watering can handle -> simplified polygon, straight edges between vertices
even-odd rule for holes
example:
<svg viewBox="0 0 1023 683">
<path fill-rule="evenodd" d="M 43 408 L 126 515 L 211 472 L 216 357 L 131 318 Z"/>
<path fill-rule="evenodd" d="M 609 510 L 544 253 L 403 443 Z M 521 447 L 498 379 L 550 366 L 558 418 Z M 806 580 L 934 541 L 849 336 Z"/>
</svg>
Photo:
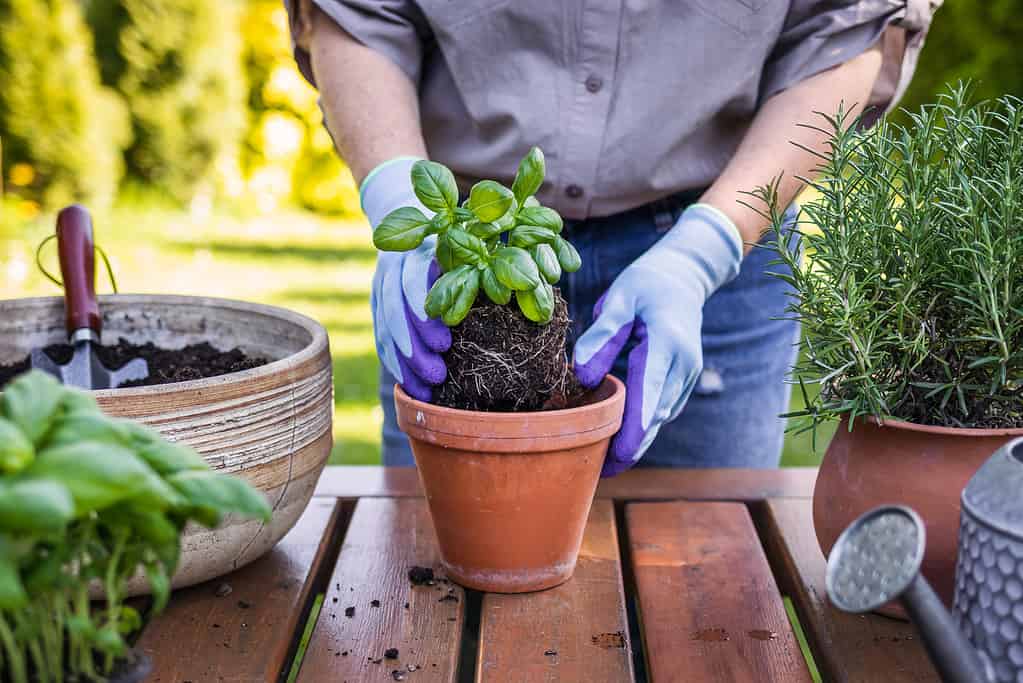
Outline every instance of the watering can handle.
<svg viewBox="0 0 1023 683">
<path fill-rule="evenodd" d="M 58 213 L 56 230 L 60 265 L 65 292 L 66 326 L 69 337 L 73 337 L 82 330 L 91 330 L 98 338 L 101 332 L 102 322 L 95 290 L 94 260 L 95 252 L 91 217 L 85 207 L 75 204 L 65 208 Z"/>
</svg>

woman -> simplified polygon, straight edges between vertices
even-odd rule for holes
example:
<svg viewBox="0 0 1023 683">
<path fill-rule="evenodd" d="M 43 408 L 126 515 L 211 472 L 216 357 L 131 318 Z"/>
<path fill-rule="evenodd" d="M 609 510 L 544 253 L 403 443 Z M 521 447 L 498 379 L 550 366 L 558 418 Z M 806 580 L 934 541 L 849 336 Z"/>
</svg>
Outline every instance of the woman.
<svg viewBox="0 0 1023 683">
<path fill-rule="evenodd" d="M 566 236 L 578 247 L 584 266 L 561 282 L 578 335 L 573 358 L 579 379 L 592 386 L 610 369 L 627 381 L 625 420 L 610 449 L 604 474 L 616 474 L 643 459 L 647 465 L 773 467 L 780 458 L 788 394 L 784 378 L 792 363 L 798 326 L 781 319 L 787 298 L 784 283 L 766 273 L 767 251 L 752 250 L 766 226 L 760 215 L 739 203 L 743 193 L 782 175 L 780 201 L 792 202 L 825 142 L 822 135 L 797 124 L 811 122 L 815 111 L 833 113 L 843 103 L 889 109 L 906 87 L 938 0 L 657 0 L 647 2 L 519 0 L 452 2 L 448 0 L 292 0 L 289 8 L 298 64 L 320 91 L 325 120 L 340 153 L 361 185 L 362 206 L 373 226 L 396 207 L 415 203 L 408 171 L 417 158 L 430 158 L 451 167 L 463 188 L 482 177 L 512 178 L 518 159 L 534 144 L 545 150 L 549 174 L 538 198 L 567 217 Z M 413 463 L 406 441 L 395 424 L 391 387 L 396 380 L 412 395 L 427 399 L 446 374 L 441 354 L 451 342 L 448 330 L 423 312 L 433 241 L 408 254 L 380 253 L 372 296 L 377 349 L 382 361 L 381 400 L 385 415 L 383 459 L 389 465 Z"/>
</svg>

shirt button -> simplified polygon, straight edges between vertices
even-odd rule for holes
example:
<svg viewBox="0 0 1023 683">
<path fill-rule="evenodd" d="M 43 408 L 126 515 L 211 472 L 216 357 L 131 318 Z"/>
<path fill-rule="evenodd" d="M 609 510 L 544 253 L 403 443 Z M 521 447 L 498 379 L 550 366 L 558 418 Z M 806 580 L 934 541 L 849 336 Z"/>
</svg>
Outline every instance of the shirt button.
<svg viewBox="0 0 1023 683">
<path fill-rule="evenodd" d="M 569 198 L 576 199 L 580 198 L 583 194 L 583 189 L 579 185 L 573 184 L 569 184 L 565 189 L 566 194 Z"/>
<path fill-rule="evenodd" d="M 595 75 L 591 75 L 586 79 L 585 84 L 587 90 L 591 93 L 596 93 L 600 91 L 603 85 L 603 81 L 600 77 Z"/>
</svg>

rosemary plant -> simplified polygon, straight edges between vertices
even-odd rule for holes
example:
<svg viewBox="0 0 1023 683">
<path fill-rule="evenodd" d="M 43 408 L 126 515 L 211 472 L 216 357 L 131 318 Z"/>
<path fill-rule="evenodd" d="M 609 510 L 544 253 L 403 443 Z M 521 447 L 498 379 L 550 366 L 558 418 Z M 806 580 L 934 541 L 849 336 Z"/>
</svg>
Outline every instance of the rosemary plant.
<svg viewBox="0 0 1023 683">
<path fill-rule="evenodd" d="M 806 398 L 806 410 L 788 415 L 802 418 L 796 429 L 807 429 L 844 414 L 854 419 L 866 415 L 933 425 L 961 427 L 1023 427 L 1023 100 L 1008 95 L 993 101 L 972 102 L 969 86 L 960 83 L 917 112 L 904 125 L 886 121 L 864 130 L 843 110 L 815 129 L 829 136 L 829 150 L 819 156 L 817 180 L 809 181 L 816 197 L 802 206 L 794 229 L 786 230 L 774 185 L 750 193 L 770 207 L 762 213 L 772 221 L 778 260 L 792 269 L 782 276 L 795 290 L 789 310 L 803 325 L 802 355 L 793 373 Z M 810 266 L 800 267 L 798 246 L 807 253 Z M 819 384 L 819 394 L 805 391 L 809 383 Z"/>
</svg>

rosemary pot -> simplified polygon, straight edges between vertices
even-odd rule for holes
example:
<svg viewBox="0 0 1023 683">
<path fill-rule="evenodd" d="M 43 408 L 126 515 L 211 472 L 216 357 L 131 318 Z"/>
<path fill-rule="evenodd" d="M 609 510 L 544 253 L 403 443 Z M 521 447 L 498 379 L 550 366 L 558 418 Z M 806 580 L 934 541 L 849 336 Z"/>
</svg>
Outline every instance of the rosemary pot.
<svg viewBox="0 0 1023 683">
<path fill-rule="evenodd" d="M 821 464 L 813 495 L 814 526 L 822 551 L 828 555 L 842 531 L 862 514 L 881 505 L 900 504 L 916 510 L 925 523 L 928 542 L 921 570 L 948 607 L 952 605 L 960 520 L 960 496 L 968 481 L 991 454 L 1014 437 L 1023 436 L 1023 429 L 971 429 L 924 426 L 906 422 L 869 418 L 857 420 L 850 431 L 848 418 L 843 418 Z M 902 609 L 893 603 L 877 611 L 893 616 L 904 617 Z"/>
<path fill-rule="evenodd" d="M 394 387 L 398 423 L 410 440 L 439 541 L 442 565 L 449 577 L 465 587 L 490 592 L 517 593 L 549 589 L 568 580 L 574 571 L 583 533 L 610 439 L 619 429 L 624 409 L 625 389 L 619 380 L 609 375 L 581 406 L 562 410 L 512 413 L 477 412 L 443 407 L 411 399 L 399 386 Z"/>
</svg>

